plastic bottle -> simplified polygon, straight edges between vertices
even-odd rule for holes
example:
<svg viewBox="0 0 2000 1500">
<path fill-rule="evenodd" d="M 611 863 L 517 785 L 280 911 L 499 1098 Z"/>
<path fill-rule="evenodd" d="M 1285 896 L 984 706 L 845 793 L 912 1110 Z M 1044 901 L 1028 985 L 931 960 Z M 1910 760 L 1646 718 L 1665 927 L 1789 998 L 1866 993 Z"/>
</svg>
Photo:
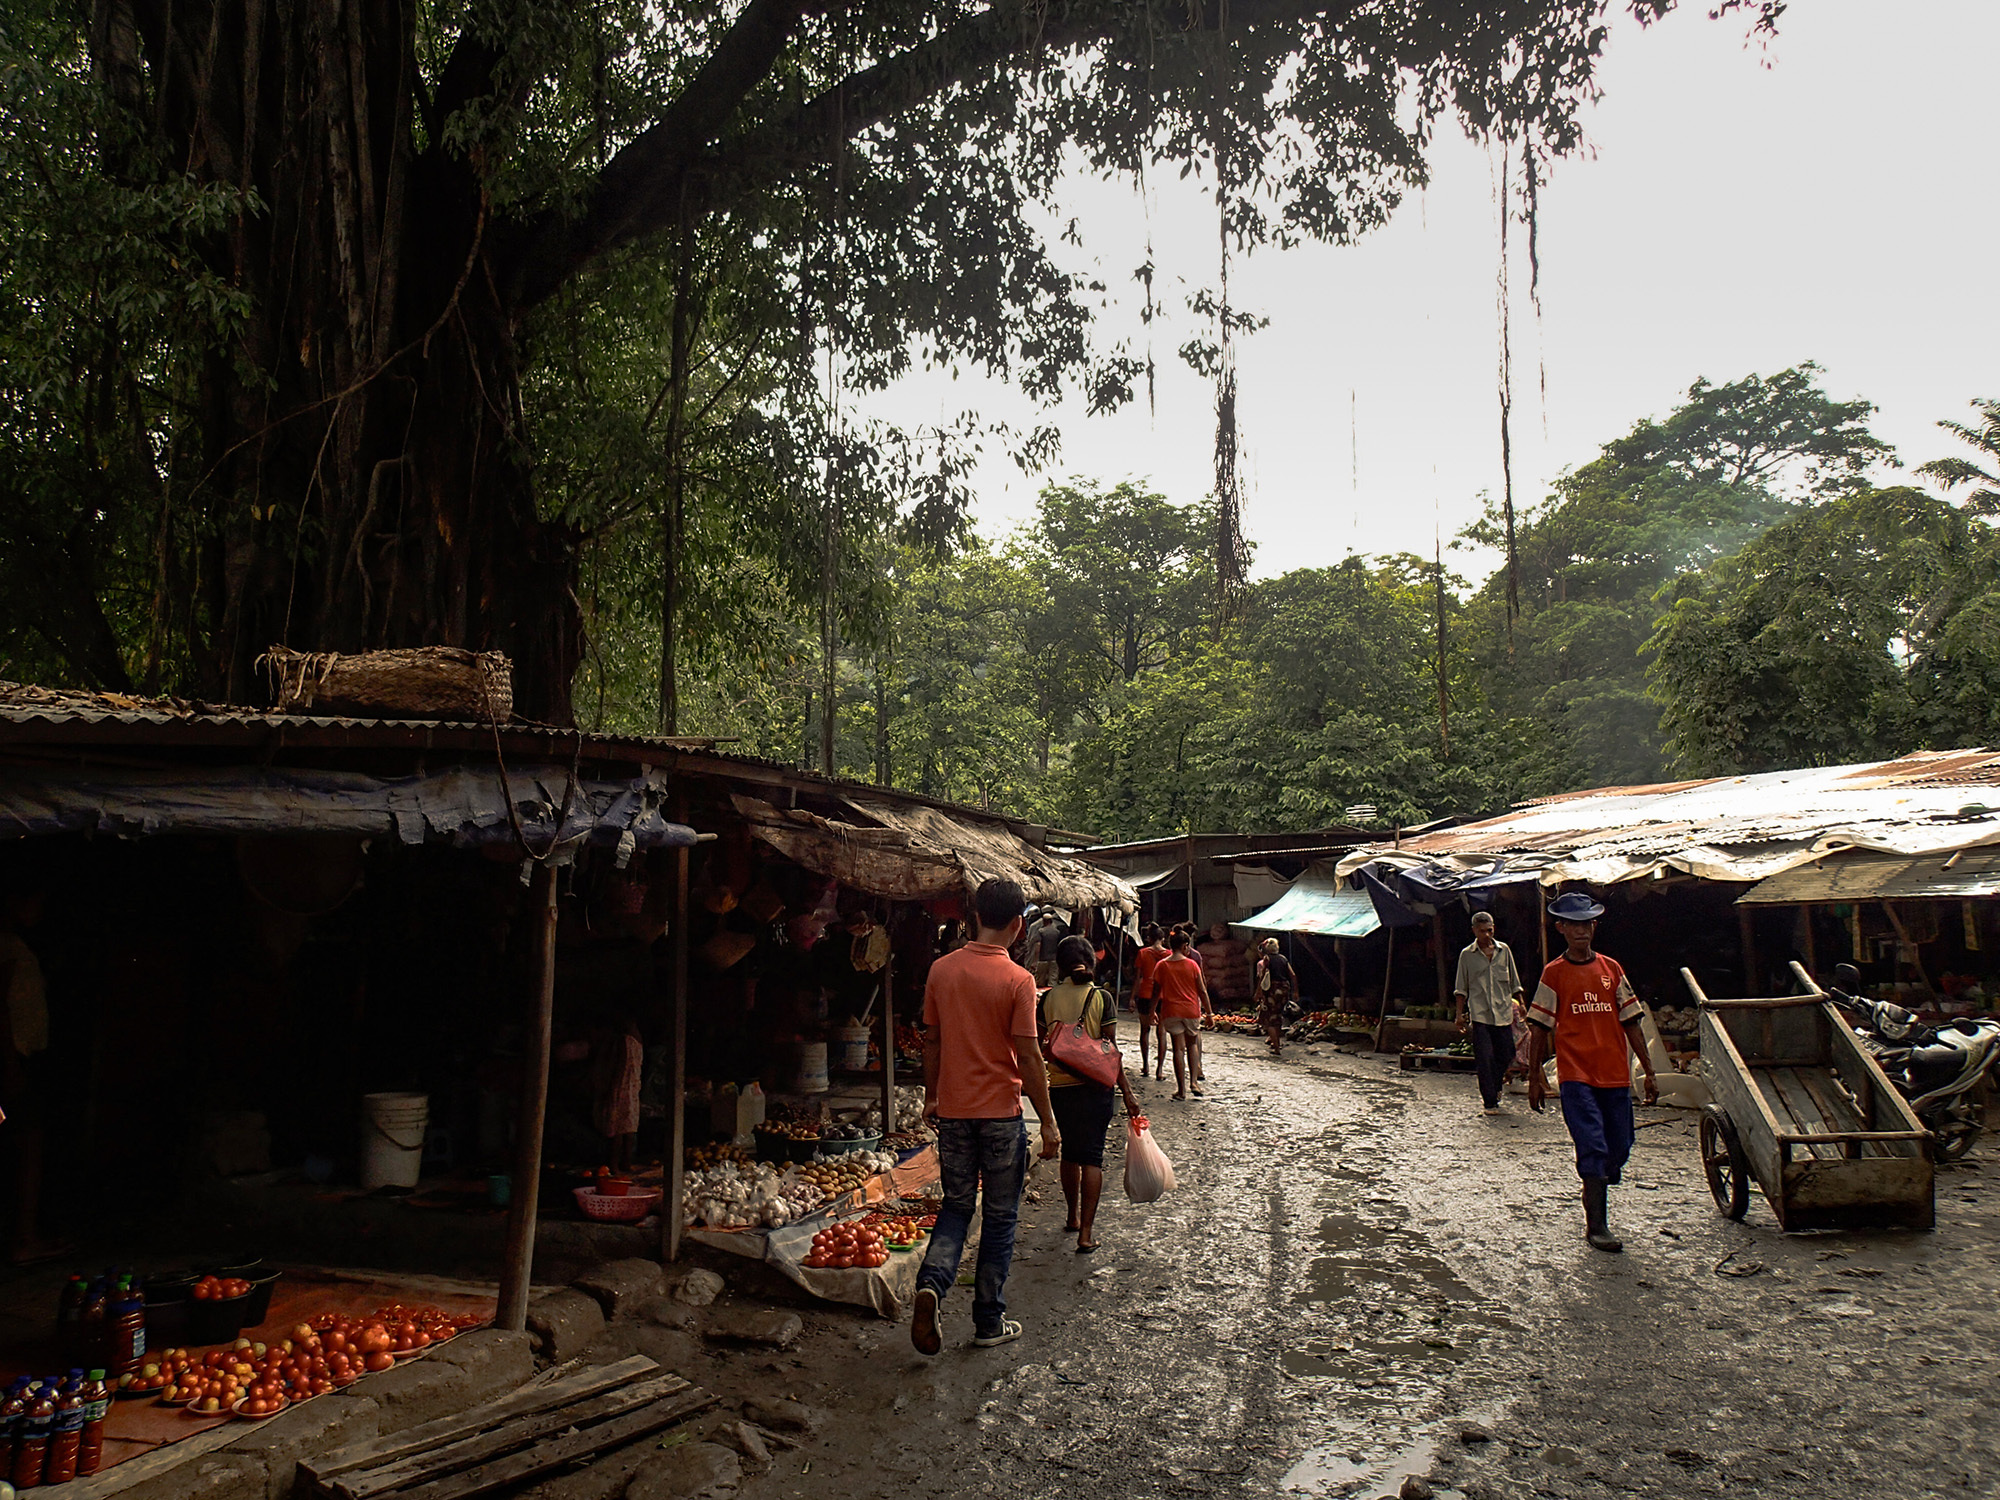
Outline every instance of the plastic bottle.
<svg viewBox="0 0 2000 1500">
<path fill-rule="evenodd" d="M 107 1330 L 107 1351 L 105 1367 L 113 1376 L 136 1372 L 142 1366 L 146 1350 L 144 1298 L 141 1290 L 128 1278 L 121 1281 L 111 1301 Z"/>
<path fill-rule="evenodd" d="M 52 1381 L 33 1389 L 14 1448 L 11 1480 L 18 1491 L 38 1486 L 43 1482 L 48 1448 L 55 1416 L 56 1386 Z"/>
<path fill-rule="evenodd" d="M 65 1483 L 77 1476 L 86 1403 L 83 1394 L 83 1371 L 73 1371 L 74 1381 L 65 1383 L 57 1398 L 45 1466 L 45 1482 L 51 1484 Z"/>
<path fill-rule="evenodd" d="M 0 1402 L 0 1478 L 11 1478 L 14 1453 L 28 1404 L 27 1394 L 31 1380 L 24 1375 L 13 1380 L 4 1402 Z"/>
<path fill-rule="evenodd" d="M 114 1394 L 103 1369 L 91 1369 L 82 1392 L 84 1403 L 84 1418 L 76 1471 L 80 1477 L 95 1474 L 102 1467 L 104 1428 Z"/>
</svg>

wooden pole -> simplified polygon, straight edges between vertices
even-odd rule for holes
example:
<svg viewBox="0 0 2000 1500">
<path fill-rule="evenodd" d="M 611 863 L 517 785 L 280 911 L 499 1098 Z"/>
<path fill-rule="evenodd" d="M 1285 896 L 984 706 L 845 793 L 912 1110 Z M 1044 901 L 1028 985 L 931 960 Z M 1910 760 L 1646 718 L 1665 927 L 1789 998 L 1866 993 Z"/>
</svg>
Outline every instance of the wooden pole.
<svg viewBox="0 0 2000 1500">
<path fill-rule="evenodd" d="M 686 846 L 674 849 L 672 925 L 669 933 L 672 994 L 672 1045 L 666 1168 L 664 1178 L 666 1201 L 662 1206 L 663 1260 L 677 1260 L 684 1231 L 683 1201 L 685 1165 L 688 987 L 688 904 L 690 852 Z"/>
<path fill-rule="evenodd" d="M 1444 937 L 1441 912 L 1435 912 L 1432 918 L 1433 940 L 1439 1007 L 1449 1007 L 1453 1003 L 1447 975 Z"/>
<path fill-rule="evenodd" d="M 541 862 L 533 871 L 531 906 L 537 921 L 535 940 L 536 982 L 523 1043 L 522 1066 L 516 1124 L 516 1148 L 505 1248 L 495 1325 L 503 1330 L 525 1330 L 536 1233 L 544 1129 L 549 1083 L 555 961 L 556 905 L 556 868 Z"/>
<path fill-rule="evenodd" d="M 1817 972 L 1816 949 L 1813 930 L 1813 907 L 1809 904 L 1802 904 L 1800 908 L 1800 917 L 1803 927 L 1803 941 L 1805 965 L 1809 971 Z"/>
<path fill-rule="evenodd" d="M 1337 978 L 1341 1008 L 1345 1008 L 1348 986 L 1348 962 L 1345 938 L 1336 938 L 1334 941 L 1338 970 Z"/>
<path fill-rule="evenodd" d="M 883 1129 L 885 1135 L 896 1132 L 895 1067 L 896 1061 L 895 1038 L 894 981 L 896 964 L 895 948 L 897 905 L 891 902 L 885 918 L 885 928 L 891 939 L 882 977 L 881 1004 L 881 1050 L 883 1065 Z"/>
<path fill-rule="evenodd" d="M 1383 989 L 1375 1037 L 1375 1050 L 1380 1052 L 1389 1012 L 1387 1008 L 1391 985 L 1395 947 L 1396 930 L 1393 926 L 1386 929 L 1387 943 Z"/>
<path fill-rule="evenodd" d="M 1198 935 L 1196 904 L 1195 847 L 1191 832 L 1185 840 L 1187 866 L 1186 885 L 1187 922 L 1191 936 Z"/>
</svg>

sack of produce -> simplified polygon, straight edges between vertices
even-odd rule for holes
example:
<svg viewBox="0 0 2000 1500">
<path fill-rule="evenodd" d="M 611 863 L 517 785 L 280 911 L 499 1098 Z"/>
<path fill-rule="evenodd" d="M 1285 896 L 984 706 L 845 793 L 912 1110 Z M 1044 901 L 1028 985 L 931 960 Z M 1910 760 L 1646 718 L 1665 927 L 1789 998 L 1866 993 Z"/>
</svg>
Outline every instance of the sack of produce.
<svg viewBox="0 0 2000 1500">
<path fill-rule="evenodd" d="M 1148 1121 L 1145 1116 L 1129 1117 L 1124 1182 L 1127 1198 L 1136 1203 L 1153 1203 L 1176 1187 L 1175 1175 L 1170 1161 L 1151 1136 Z"/>
</svg>

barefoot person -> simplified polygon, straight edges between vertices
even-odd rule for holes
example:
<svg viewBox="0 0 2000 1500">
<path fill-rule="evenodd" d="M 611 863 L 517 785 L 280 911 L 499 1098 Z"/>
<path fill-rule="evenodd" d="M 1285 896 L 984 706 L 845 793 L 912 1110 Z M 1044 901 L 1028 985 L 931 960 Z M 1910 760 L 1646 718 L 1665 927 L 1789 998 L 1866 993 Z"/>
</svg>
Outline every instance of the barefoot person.
<svg viewBox="0 0 2000 1500">
<path fill-rule="evenodd" d="M 975 1203 L 983 1206 L 973 1299 L 974 1344 L 985 1348 L 1020 1337 L 1021 1323 L 1004 1318 L 1006 1288 L 1029 1152 L 1020 1099 L 1025 1091 L 1041 1123 L 1041 1158 L 1057 1157 L 1061 1146 L 1036 1027 L 1036 992 L 1031 975 L 1012 960 L 1007 950 L 1022 936 L 1025 896 L 1014 881 L 990 879 L 974 892 L 975 940 L 933 962 L 925 985 L 924 1010 L 925 1117 L 935 1126 L 944 1198 L 918 1278 L 911 1328 L 913 1346 L 924 1355 L 936 1355 L 941 1347 L 942 1301 L 956 1280 Z"/>
<path fill-rule="evenodd" d="M 1457 1029 L 1465 1035 L 1470 1029 L 1484 1114 L 1501 1115 L 1500 1098 L 1503 1081 L 1515 1055 L 1516 1045 L 1512 1029 L 1515 1002 L 1523 998 L 1523 989 L 1511 949 L 1495 937 L 1495 922 L 1491 912 L 1479 911 L 1472 916 L 1473 942 L 1459 954 L 1454 988 Z"/>
<path fill-rule="evenodd" d="M 1282 1057 L 1286 1010 L 1295 995 L 1295 973 L 1276 936 L 1262 939 L 1254 978 L 1258 1020 L 1264 1031 L 1273 1057 Z"/>
<path fill-rule="evenodd" d="M 1160 1028 L 1167 1036 L 1172 1047 L 1177 1089 L 1173 1099 L 1185 1099 L 1191 1090 L 1195 1098 L 1205 1097 L 1200 1087 L 1202 1054 L 1200 1020 L 1205 1015 L 1213 1017 L 1213 1008 L 1200 964 L 1189 955 L 1190 939 L 1185 931 L 1176 930 L 1169 937 L 1169 953 L 1153 970 L 1154 985 L 1159 997 Z"/>
<path fill-rule="evenodd" d="M 1641 1008 L 1620 964 L 1593 951 L 1594 929 L 1605 908 L 1582 892 L 1560 895 L 1548 908 L 1568 948 L 1544 968 L 1528 1017 L 1533 1031 L 1528 1083 L 1530 1107 L 1540 1113 L 1547 1095 L 1543 1068 L 1552 1036 L 1560 1081 L 1561 1108 L 1575 1147 L 1577 1169 L 1583 1183 L 1587 1241 L 1596 1249 L 1612 1252 L 1622 1251 L 1622 1243 L 1608 1228 L 1607 1188 L 1619 1182 L 1634 1141 L 1629 1055 L 1637 1055 L 1645 1073 L 1645 1103 L 1657 1102 L 1657 1084 L 1640 1025 Z"/>
<path fill-rule="evenodd" d="M 1061 1180 L 1068 1213 L 1065 1230 L 1077 1234 L 1076 1252 L 1088 1255 L 1098 1247 L 1093 1224 L 1101 1196 L 1106 1135 L 1113 1115 L 1114 1088 L 1072 1074 L 1050 1060 L 1047 1067 L 1049 1094 L 1061 1135 Z M 1043 1034 L 1052 1023 L 1080 1024 L 1091 1039 L 1115 1039 L 1116 1009 L 1111 994 L 1093 982 L 1094 954 L 1088 940 L 1072 935 L 1059 945 L 1056 963 L 1062 977 L 1041 1000 Z M 1121 1069 L 1116 1087 L 1122 1092 L 1128 1117 L 1143 1113 Z"/>
<path fill-rule="evenodd" d="M 1148 1076 L 1148 1066 L 1155 1060 L 1150 1054 L 1157 1011 L 1157 996 L 1152 977 L 1159 962 L 1167 956 L 1168 950 L 1163 939 L 1163 931 L 1157 923 L 1148 923 L 1144 931 L 1146 942 L 1137 955 L 1137 978 L 1134 989 L 1134 1005 L 1138 1013 L 1142 1077 Z M 1168 1043 L 1164 1026 L 1158 1028 L 1157 1065 L 1152 1067 L 1153 1074 L 1162 1077 Z"/>
</svg>

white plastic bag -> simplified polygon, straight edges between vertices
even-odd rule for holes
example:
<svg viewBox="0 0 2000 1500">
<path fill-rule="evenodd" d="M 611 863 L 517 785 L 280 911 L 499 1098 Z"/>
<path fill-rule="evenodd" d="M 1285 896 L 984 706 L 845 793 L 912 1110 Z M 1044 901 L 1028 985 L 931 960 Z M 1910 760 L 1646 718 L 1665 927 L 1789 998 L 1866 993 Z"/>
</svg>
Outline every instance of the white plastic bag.
<svg viewBox="0 0 2000 1500">
<path fill-rule="evenodd" d="M 1125 1162 L 1124 1185 L 1128 1198 L 1134 1203 L 1152 1203 L 1177 1186 L 1175 1175 L 1170 1161 L 1151 1136 L 1147 1119 L 1141 1116 L 1128 1118 L 1128 1138 Z"/>
</svg>

